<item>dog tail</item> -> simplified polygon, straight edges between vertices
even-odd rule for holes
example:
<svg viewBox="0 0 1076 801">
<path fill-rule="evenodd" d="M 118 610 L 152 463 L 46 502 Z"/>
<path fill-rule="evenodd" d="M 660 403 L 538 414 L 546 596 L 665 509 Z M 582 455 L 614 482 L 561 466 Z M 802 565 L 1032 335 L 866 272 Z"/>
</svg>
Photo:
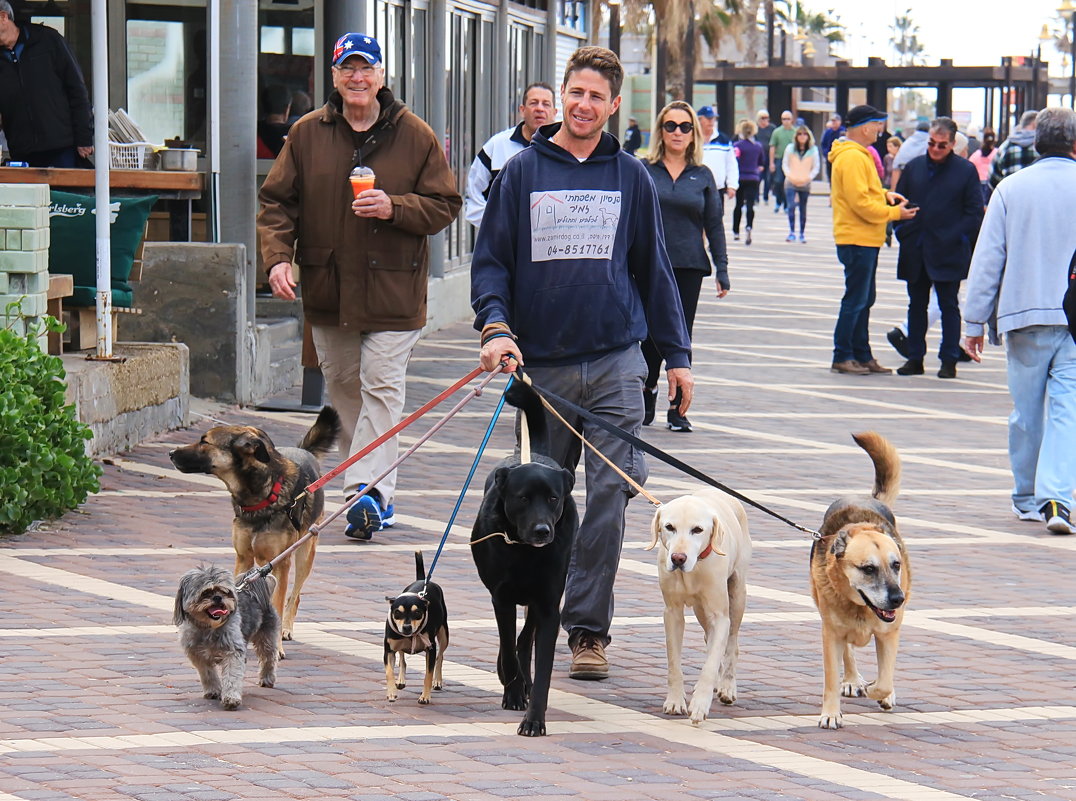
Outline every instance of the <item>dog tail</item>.
<svg viewBox="0 0 1076 801">
<path fill-rule="evenodd" d="M 325 406 L 321 411 L 312 427 L 307 431 L 298 447 L 307 451 L 319 458 L 329 452 L 334 446 L 342 430 L 342 427 L 338 413 L 330 406 Z"/>
<path fill-rule="evenodd" d="M 426 577 L 422 553 L 419 549 L 415 551 L 416 571 L 416 581 L 424 581 Z"/>
<path fill-rule="evenodd" d="M 512 382 L 505 395 L 507 402 L 523 411 L 526 418 L 531 450 L 535 453 L 545 456 L 550 456 L 549 435 L 546 411 L 538 393 L 531 385 L 520 378 Z"/>
<path fill-rule="evenodd" d="M 875 478 L 872 496 L 888 506 L 895 501 L 900 490 L 901 470 L 901 462 L 897 450 L 886 438 L 876 432 L 871 431 L 852 435 L 855 442 L 870 456 L 875 468 Z"/>
</svg>

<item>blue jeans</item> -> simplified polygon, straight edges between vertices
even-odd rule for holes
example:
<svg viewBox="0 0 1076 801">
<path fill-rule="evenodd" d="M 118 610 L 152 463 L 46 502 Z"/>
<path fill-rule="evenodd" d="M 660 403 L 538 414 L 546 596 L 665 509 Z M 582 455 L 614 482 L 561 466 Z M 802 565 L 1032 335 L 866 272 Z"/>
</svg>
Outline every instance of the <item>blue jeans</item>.
<svg viewBox="0 0 1076 801">
<path fill-rule="evenodd" d="M 1009 391 L 1014 407 L 1009 419 L 1009 453 L 1014 480 L 1012 503 L 1022 511 L 1036 511 L 1051 499 L 1072 508 L 1072 493 L 1076 476 L 1076 345 L 1065 326 L 1031 326 L 1005 334 Z"/>
<path fill-rule="evenodd" d="M 795 212 L 798 199 L 799 211 L 799 232 L 801 236 L 804 234 L 805 228 L 807 203 L 810 195 L 810 187 L 800 188 L 794 186 L 790 184 L 786 183 L 785 193 L 786 199 L 786 208 L 788 213 L 790 232 L 795 234 Z"/>
<path fill-rule="evenodd" d="M 844 267 L 845 279 L 845 290 L 834 332 L 834 363 L 853 360 L 864 364 L 873 358 L 869 342 L 869 314 L 876 297 L 876 285 L 875 280 L 879 248 L 853 245 L 836 245 L 837 257 Z"/>
</svg>

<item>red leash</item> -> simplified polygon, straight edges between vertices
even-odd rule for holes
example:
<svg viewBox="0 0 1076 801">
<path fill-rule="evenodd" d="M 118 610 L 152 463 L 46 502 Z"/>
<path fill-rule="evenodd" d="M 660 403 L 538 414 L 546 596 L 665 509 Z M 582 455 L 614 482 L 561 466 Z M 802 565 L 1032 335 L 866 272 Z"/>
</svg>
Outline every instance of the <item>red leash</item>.
<svg viewBox="0 0 1076 801">
<path fill-rule="evenodd" d="M 315 492 L 342 472 L 414 422 L 431 409 L 442 402 L 485 371 L 480 366 L 475 369 L 413 412 L 397 424 L 332 470 L 310 484 L 296 500 L 300 499 L 304 494 Z"/>
</svg>

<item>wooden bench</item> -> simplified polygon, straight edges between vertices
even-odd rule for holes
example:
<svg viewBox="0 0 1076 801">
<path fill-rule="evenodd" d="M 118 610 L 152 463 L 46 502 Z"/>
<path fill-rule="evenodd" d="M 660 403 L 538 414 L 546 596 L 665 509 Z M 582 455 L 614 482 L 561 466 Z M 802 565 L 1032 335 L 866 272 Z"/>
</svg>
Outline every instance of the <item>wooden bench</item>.
<svg viewBox="0 0 1076 801">
<path fill-rule="evenodd" d="M 50 275 L 47 292 L 47 313 L 59 321 L 63 321 L 63 298 L 73 295 L 73 276 L 65 274 Z M 47 350 L 50 355 L 62 355 L 63 343 L 63 332 L 49 332 Z"/>
</svg>

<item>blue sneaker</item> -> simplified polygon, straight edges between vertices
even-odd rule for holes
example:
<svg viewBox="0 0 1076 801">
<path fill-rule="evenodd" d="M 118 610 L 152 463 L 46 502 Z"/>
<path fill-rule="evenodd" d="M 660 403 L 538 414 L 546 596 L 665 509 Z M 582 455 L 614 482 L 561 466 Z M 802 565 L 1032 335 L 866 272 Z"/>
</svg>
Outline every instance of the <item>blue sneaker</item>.
<svg viewBox="0 0 1076 801">
<path fill-rule="evenodd" d="M 787 243 L 788 242 L 794 242 L 796 241 L 796 237 L 795 233 L 789 233 L 786 238 Z"/>
<path fill-rule="evenodd" d="M 353 505 L 348 509 L 346 517 L 348 524 L 344 532 L 346 536 L 361 540 L 370 540 L 374 532 L 383 529 L 383 520 L 379 494 L 376 489 L 363 496 Z M 360 491 L 364 486 L 359 486 Z"/>
</svg>

